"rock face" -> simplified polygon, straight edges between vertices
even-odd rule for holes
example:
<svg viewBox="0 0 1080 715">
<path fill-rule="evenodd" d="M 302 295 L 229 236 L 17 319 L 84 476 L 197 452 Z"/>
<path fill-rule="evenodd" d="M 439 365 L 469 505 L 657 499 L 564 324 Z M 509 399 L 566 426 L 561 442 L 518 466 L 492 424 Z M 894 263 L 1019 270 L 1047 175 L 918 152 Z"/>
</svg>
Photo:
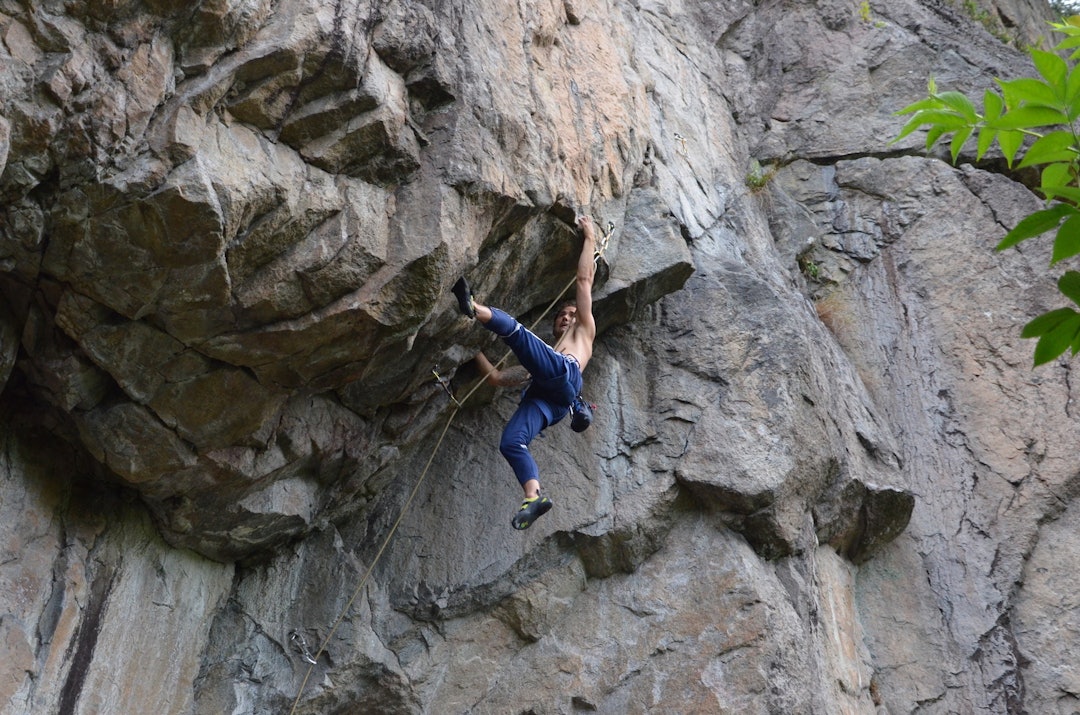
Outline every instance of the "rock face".
<svg viewBox="0 0 1080 715">
<path fill-rule="evenodd" d="M 1036 40 L 1050 11 L 1036 0 L 976 4 L 955 2 L 499 3 L 244 0 L 0 3 L 0 539 L 0 713 L 81 713 L 1070 712 L 1080 706 L 1079 607 L 1069 580 L 1080 557 L 1071 376 L 1066 362 L 1032 371 L 1019 326 L 1056 301 L 1045 245 L 995 255 L 992 245 L 1039 200 L 992 164 L 954 168 L 908 144 L 888 146 L 901 124 L 892 112 L 920 96 L 927 78 L 964 91 L 1028 71 L 1023 54 L 1002 39 Z M 520 492 L 496 447 L 516 396 L 480 389 L 458 410 L 431 376 L 434 367 L 462 397 L 476 376 L 467 361 L 479 349 L 499 358 L 502 346 L 457 314 L 447 288 L 464 273 L 483 299 L 534 321 L 571 281 L 580 244 L 571 227 L 578 211 L 613 225 L 593 295 L 601 336 L 586 375 L 586 397 L 599 404 L 595 425 L 580 436 L 558 424 L 533 445 L 554 510 L 524 534 L 507 524 Z"/>
</svg>

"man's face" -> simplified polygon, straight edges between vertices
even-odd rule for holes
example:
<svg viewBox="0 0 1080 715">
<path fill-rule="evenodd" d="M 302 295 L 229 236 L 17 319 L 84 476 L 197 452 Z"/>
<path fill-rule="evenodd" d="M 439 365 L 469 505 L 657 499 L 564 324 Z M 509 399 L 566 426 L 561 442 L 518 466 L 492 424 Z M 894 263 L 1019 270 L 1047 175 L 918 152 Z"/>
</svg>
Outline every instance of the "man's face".
<svg viewBox="0 0 1080 715">
<path fill-rule="evenodd" d="M 556 338 L 560 338 L 573 324 L 576 319 L 576 314 L 577 310 L 576 306 L 565 306 L 559 311 L 554 320 L 553 333 Z"/>
</svg>

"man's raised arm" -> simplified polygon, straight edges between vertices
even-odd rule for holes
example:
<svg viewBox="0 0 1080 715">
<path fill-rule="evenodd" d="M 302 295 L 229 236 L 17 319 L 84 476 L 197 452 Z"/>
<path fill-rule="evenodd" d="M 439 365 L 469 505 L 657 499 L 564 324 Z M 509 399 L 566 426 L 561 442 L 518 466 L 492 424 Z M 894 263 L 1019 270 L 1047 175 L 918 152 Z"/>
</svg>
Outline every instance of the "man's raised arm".
<svg viewBox="0 0 1080 715">
<path fill-rule="evenodd" d="M 596 329 L 592 311 L 592 290 L 595 274 L 595 254 L 596 246 L 594 228 L 590 217 L 586 214 L 579 217 L 577 223 L 583 234 L 583 244 L 577 267 L 576 290 L 576 319 L 578 328 L 586 331 L 587 337 L 591 340 L 595 337 Z"/>
</svg>

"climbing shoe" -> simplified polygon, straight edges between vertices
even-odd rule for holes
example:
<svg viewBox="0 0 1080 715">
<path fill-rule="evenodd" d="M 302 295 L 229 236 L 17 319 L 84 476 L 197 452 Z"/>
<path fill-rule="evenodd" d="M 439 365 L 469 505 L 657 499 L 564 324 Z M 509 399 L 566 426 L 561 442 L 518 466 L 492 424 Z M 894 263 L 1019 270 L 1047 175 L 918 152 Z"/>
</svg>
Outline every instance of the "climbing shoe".
<svg viewBox="0 0 1080 715">
<path fill-rule="evenodd" d="M 458 300 L 459 308 L 462 314 L 473 319 L 476 314 L 471 289 L 463 276 L 456 282 L 452 288 L 452 292 Z"/>
<path fill-rule="evenodd" d="M 512 527 L 518 530 L 523 530 L 529 528 L 535 520 L 551 509 L 553 504 L 549 498 L 543 496 L 539 496 L 530 499 L 526 498 L 512 520 Z"/>
</svg>

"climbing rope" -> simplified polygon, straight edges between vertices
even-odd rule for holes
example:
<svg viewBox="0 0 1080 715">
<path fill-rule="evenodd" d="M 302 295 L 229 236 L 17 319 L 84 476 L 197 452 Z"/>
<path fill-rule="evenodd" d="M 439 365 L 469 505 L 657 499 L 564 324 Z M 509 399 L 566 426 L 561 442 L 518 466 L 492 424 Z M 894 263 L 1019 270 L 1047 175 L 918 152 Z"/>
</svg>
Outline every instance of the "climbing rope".
<svg viewBox="0 0 1080 715">
<path fill-rule="evenodd" d="M 493 366 L 491 371 L 483 375 L 461 400 L 454 397 L 449 380 L 439 375 L 437 365 L 431 370 L 436 380 L 448 394 L 455 405 L 420 475 L 370 565 L 313 656 L 297 632 L 293 630 L 293 641 L 299 636 L 304 659 L 309 665 L 288 715 L 294 715 L 315 666 L 342 622 L 368 581 L 423 483 L 452 423 L 467 401 L 483 384 L 489 375 L 496 371 L 513 353 L 508 350 Z M 593 261 L 597 265 L 607 248 L 615 227 L 609 220 L 601 230 L 602 236 L 595 250 Z M 576 282 L 576 275 L 530 326 L 530 332 L 544 319 Z M 561 338 L 556 342 L 555 349 L 561 342 Z"/>
</svg>

